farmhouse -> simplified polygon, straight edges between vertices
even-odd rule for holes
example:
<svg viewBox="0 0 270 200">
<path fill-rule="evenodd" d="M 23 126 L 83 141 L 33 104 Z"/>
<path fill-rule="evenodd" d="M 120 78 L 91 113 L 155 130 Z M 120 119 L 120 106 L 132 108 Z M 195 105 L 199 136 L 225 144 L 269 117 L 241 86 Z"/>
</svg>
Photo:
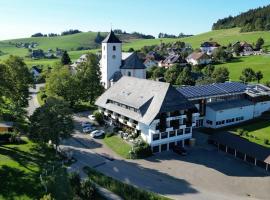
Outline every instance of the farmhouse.
<svg viewBox="0 0 270 200">
<path fill-rule="evenodd" d="M 202 65 L 211 63 L 211 59 L 206 53 L 200 52 L 193 52 L 193 53 L 189 55 L 186 59 L 187 62 L 193 65 Z"/>
<path fill-rule="evenodd" d="M 207 54 L 208 55 L 212 55 L 214 50 L 219 47 L 221 46 L 216 42 L 205 42 L 201 44 L 200 48 L 202 52 Z"/>
<path fill-rule="evenodd" d="M 187 63 L 188 62 L 179 55 L 177 54 L 172 54 L 168 56 L 163 60 L 158 63 L 158 66 L 168 68 L 176 64 L 180 64 L 181 66 L 185 66 Z"/>
<path fill-rule="evenodd" d="M 108 35 L 102 42 L 102 56 L 100 62 L 102 82 L 105 88 L 107 89 L 117 81 L 119 81 L 114 77 L 121 77 L 120 74 L 124 76 L 130 76 L 145 79 L 146 77 L 146 67 L 139 58 L 136 52 L 130 53 L 126 53 L 122 52 L 122 43 L 115 35 L 112 30 Z"/>
<path fill-rule="evenodd" d="M 256 84 L 248 85 L 242 83 L 234 82 L 228 82 L 224 83 L 219 83 L 207 85 L 197 86 L 191 86 L 178 88 L 178 91 L 194 104 L 199 111 L 200 115 L 196 123 L 196 127 L 201 127 L 218 128 L 235 124 L 261 116 L 263 112 L 270 110 L 270 88 L 260 84 Z"/>
<path fill-rule="evenodd" d="M 124 76 L 100 96 L 95 103 L 99 108 L 100 112 L 104 114 L 105 118 L 112 124 L 130 129 L 134 133 L 140 134 L 143 140 L 149 144 L 154 152 L 164 151 L 168 150 L 177 144 L 184 145 L 192 136 L 192 129 L 196 124 L 198 114 L 194 105 L 190 102 L 172 86 L 168 83 L 136 78 L 133 77 Z"/>
<path fill-rule="evenodd" d="M 0 121 L 0 132 L 7 132 L 12 131 L 13 127 L 13 122 L 7 121 Z"/>
</svg>

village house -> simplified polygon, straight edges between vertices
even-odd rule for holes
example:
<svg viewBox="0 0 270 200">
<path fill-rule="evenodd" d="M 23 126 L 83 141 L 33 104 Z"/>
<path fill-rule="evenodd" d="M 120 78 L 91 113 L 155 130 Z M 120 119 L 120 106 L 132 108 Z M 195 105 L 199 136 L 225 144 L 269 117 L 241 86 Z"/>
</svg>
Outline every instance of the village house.
<svg viewBox="0 0 270 200">
<path fill-rule="evenodd" d="M 236 45 L 240 45 L 240 56 L 246 56 L 255 55 L 255 52 L 252 45 L 246 42 L 242 42 L 239 41 L 235 42 L 232 46 L 234 47 Z M 256 53 L 258 53 L 257 51 Z"/>
<path fill-rule="evenodd" d="M 132 77 L 124 76 L 102 94 L 96 101 L 96 104 L 106 120 L 118 127 L 125 127 L 138 134 L 142 137 L 143 140 L 149 144 L 154 152 L 167 151 L 177 144 L 182 146 L 192 138 L 192 129 L 196 124 L 198 114 L 195 106 L 191 103 L 180 93 L 172 86 L 168 83 L 160 82 Z"/>
<path fill-rule="evenodd" d="M 35 81 L 36 80 L 39 78 L 39 77 L 42 71 L 41 69 L 36 66 L 32 66 L 30 70 L 30 72 L 33 76 Z"/>
<path fill-rule="evenodd" d="M 200 47 L 201 51 L 207 54 L 208 55 L 212 55 L 214 50 L 219 47 L 221 46 L 216 42 L 212 42 L 212 41 L 210 42 L 206 42 L 202 43 Z"/>
<path fill-rule="evenodd" d="M 193 65 L 206 65 L 210 63 L 211 63 L 212 60 L 211 59 L 206 53 L 202 52 L 193 52 L 193 53 L 189 55 L 186 59 L 187 62 Z"/>
<path fill-rule="evenodd" d="M 0 121 L 0 133 L 3 132 L 9 132 L 13 130 L 14 123 L 10 121 Z"/>
<path fill-rule="evenodd" d="M 147 67 L 145 68 L 150 68 L 154 66 L 158 66 L 158 61 L 150 59 L 146 59 L 143 64 Z"/>
<path fill-rule="evenodd" d="M 176 64 L 178 64 L 182 66 L 186 66 L 187 65 L 187 61 L 180 56 L 181 55 L 176 54 L 172 54 L 168 56 L 163 60 L 159 61 L 158 65 L 159 67 L 163 67 L 168 68 Z"/>
</svg>

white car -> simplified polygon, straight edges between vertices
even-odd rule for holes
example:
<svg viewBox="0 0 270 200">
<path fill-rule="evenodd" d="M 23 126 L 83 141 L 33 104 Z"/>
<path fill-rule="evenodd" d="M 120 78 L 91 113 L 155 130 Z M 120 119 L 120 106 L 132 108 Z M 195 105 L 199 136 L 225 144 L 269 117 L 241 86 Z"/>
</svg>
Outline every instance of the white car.
<svg viewBox="0 0 270 200">
<path fill-rule="evenodd" d="M 89 115 L 88 118 L 93 121 L 95 120 L 95 116 L 93 115 Z"/>
<path fill-rule="evenodd" d="M 83 128 L 83 133 L 87 133 L 93 131 L 93 127 L 88 126 Z"/>
<path fill-rule="evenodd" d="M 104 133 L 104 130 L 96 130 L 94 131 L 93 131 L 89 134 L 93 137 L 98 137 L 104 135 L 105 131 Z"/>
</svg>

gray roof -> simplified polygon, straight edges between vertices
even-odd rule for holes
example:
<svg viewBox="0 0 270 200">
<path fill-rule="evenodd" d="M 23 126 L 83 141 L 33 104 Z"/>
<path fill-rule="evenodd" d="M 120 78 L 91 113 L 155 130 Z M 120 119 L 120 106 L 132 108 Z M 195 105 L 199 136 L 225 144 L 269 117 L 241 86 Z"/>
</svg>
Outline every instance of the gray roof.
<svg viewBox="0 0 270 200">
<path fill-rule="evenodd" d="M 207 85 L 193 86 L 183 87 L 176 89 L 187 98 L 190 99 L 207 97 L 212 96 L 222 95 L 226 95 L 234 93 L 244 93 L 247 87 L 245 84 L 237 82 L 227 82 L 223 83 L 216 83 Z"/>
<path fill-rule="evenodd" d="M 122 75 L 121 71 L 116 71 L 110 78 L 109 80 L 115 82 L 119 80 L 122 76 Z"/>
<path fill-rule="evenodd" d="M 14 123 L 9 121 L 0 121 L 0 127 L 4 127 L 9 128 L 13 127 Z"/>
<path fill-rule="evenodd" d="M 210 136 L 209 139 L 220 143 L 221 144 L 226 145 L 231 148 L 235 149 L 250 156 L 254 157 L 269 164 L 270 164 L 270 148 L 267 148 L 252 142 L 250 142 L 246 139 L 242 138 L 241 137 L 228 132 L 219 132 L 221 133 L 217 133 Z"/>
<path fill-rule="evenodd" d="M 141 79 L 133 77 L 124 76 L 112 86 L 100 96 L 97 100 L 95 104 L 98 106 L 102 107 L 140 122 L 149 125 L 155 118 L 159 113 L 164 112 L 187 109 L 195 109 L 194 105 L 192 104 L 182 95 L 173 87 L 168 83 L 154 81 L 145 79 Z M 139 110 L 141 112 L 135 112 L 113 104 L 108 102 L 108 100 L 116 101 L 117 102 L 134 108 Z"/>
<path fill-rule="evenodd" d="M 239 107 L 244 107 L 249 106 L 254 104 L 250 101 L 245 99 L 240 99 L 238 100 L 224 101 L 220 102 L 216 102 L 207 104 L 207 107 L 211 108 L 213 110 L 217 111 L 221 110 L 225 110 Z"/>
<path fill-rule="evenodd" d="M 146 68 L 142 61 L 139 58 L 136 52 L 133 53 L 126 58 L 126 59 L 122 61 L 122 64 L 120 68 L 123 69 L 144 69 Z"/>
<path fill-rule="evenodd" d="M 111 31 L 107 36 L 102 42 L 103 43 L 122 43 L 115 35 L 113 31 L 111 29 Z"/>
</svg>

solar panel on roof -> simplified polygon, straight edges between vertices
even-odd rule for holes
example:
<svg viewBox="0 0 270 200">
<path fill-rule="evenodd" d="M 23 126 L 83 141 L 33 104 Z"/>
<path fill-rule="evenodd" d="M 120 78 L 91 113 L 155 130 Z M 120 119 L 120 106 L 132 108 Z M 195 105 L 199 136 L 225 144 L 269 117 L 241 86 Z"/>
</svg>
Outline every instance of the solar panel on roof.
<svg viewBox="0 0 270 200">
<path fill-rule="evenodd" d="M 195 86 L 184 87 L 182 88 L 178 88 L 178 91 L 188 98 L 206 97 L 209 96 L 221 95 L 230 93 L 243 92 L 245 91 L 246 87 L 246 85 L 242 83 L 236 82 L 227 82 L 225 83 L 218 83 L 209 85 Z"/>
</svg>

